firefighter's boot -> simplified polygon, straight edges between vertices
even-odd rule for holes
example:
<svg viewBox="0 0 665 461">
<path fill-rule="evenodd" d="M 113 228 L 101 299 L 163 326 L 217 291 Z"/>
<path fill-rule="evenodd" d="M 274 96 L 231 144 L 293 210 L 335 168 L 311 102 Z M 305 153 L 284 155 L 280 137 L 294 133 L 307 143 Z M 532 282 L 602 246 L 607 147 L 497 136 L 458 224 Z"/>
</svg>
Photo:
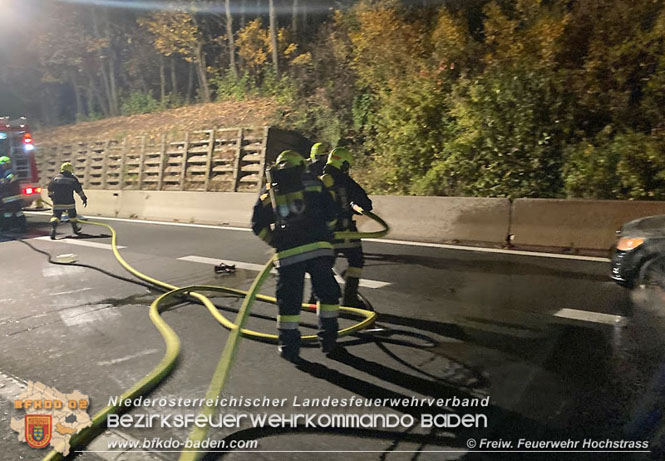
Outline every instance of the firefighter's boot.
<svg viewBox="0 0 665 461">
<path fill-rule="evenodd" d="M 338 318 L 323 318 L 319 317 L 319 331 L 317 335 L 318 337 L 322 352 L 327 354 L 333 352 L 337 347 L 338 328 Z"/>
<path fill-rule="evenodd" d="M 345 279 L 345 283 L 343 299 L 342 305 L 349 307 L 354 307 L 362 309 L 366 309 L 365 303 L 359 298 L 358 294 L 358 290 L 360 279 L 355 277 L 349 277 L 348 275 Z"/>
<path fill-rule="evenodd" d="M 301 338 L 299 330 L 295 329 L 278 329 L 279 335 L 279 344 L 278 349 L 281 357 L 291 362 L 296 363 L 300 360 L 299 355 Z"/>
</svg>

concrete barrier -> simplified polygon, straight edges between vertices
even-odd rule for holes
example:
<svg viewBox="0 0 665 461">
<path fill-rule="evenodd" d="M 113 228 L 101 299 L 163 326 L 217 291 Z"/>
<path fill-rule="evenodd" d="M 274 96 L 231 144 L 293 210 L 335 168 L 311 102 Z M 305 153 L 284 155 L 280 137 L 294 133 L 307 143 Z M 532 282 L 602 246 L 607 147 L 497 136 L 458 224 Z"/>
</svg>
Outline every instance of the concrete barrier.
<svg viewBox="0 0 665 461">
<path fill-rule="evenodd" d="M 513 244 L 517 246 L 545 246 L 549 247 L 602 250 L 609 249 L 616 239 L 615 233 L 623 223 L 645 216 L 665 214 L 665 202 L 627 201 L 565 200 L 533 199 L 518 199 L 513 202 L 510 232 L 514 235 Z"/>
<path fill-rule="evenodd" d="M 510 204 L 509 199 L 447 197 L 372 196 L 374 211 L 390 224 L 392 230 L 387 238 L 439 243 L 448 242 L 483 242 L 495 244 L 505 244 L 509 228 Z M 360 230 L 373 230 L 377 226 L 363 222 L 360 226 Z"/>
<path fill-rule="evenodd" d="M 99 216 L 193 223 L 249 227 L 251 218 L 252 207 L 257 197 L 255 193 L 209 192 L 149 191 L 127 191 L 88 190 L 85 194 L 89 197 L 87 209 L 79 207 L 79 212 L 86 217 Z M 45 193 L 44 199 L 49 200 Z"/>
<path fill-rule="evenodd" d="M 509 234 L 513 235 L 512 244 L 519 248 L 544 247 L 555 249 L 568 248 L 599 251 L 608 249 L 615 242 L 615 232 L 623 223 L 640 217 L 665 213 L 665 202 L 518 199 L 511 202 L 507 199 L 439 197 L 372 196 L 375 212 L 390 224 L 392 230 L 387 238 L 436 243 L 471 243 L 503 245 Z M 105 190 L 88 190 L 89 206 L 79 211 L 86 216 L 104 216 L 246 227 L 250 225 L 252 207 L 257 197 L 256 193 Z M 367 231 L 376 230 L 376 224 L 360 219 L 360 229 Z"/>
</svg>

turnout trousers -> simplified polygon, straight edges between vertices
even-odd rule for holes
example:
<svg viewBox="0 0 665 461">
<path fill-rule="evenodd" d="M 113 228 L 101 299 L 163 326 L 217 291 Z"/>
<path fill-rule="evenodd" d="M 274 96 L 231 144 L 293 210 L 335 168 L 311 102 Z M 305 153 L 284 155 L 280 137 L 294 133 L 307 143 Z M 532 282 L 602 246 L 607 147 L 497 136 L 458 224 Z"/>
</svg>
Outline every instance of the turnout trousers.
<svg viewBox="0 0 665 461">
<path fill-rule="evenodd" d="M 282 356 L 288 359 L 297 359 L 300 348 L 300 333 L 298 328 L 303 295 L 305 274 L 310 273 L 313 290 L 318 300 L 317 305 L 317 311 L 319 331 L 318 335 L 322 350 L 327 353 L 334 348 L 337 340 L 340 290 L 332 269 L 335 258 L 327 256 L 306 260 L 278 268 L 278 278 L 276 292 L 277 303 L 279 311 L 278 319 L 279 349 Z"/>
<path fill-rule="evenodd" d="M 74 205 L 54 205 L 51 219 L 50 220 L 50 224 L 55 231 L 59 222 L 61 221 L 63 213 L 66 212 L 68 216 L 72 229 L 76 233 L 80 232 L 80 228 L 77 223 L 78 223 L 77 213 L 76 209 Z"/>
<path fill-rule="evenodd" d="M 335 253 L 337 257 L 342 256 L 347 259 L 348 266 L 344 273 L 344 278 L 345 284 L 342 305 L 352 307 L 362 307 L 358 295 L 358 289 L 365 261 L 362 246 L 360 241 L 354 241 L 347 246 L 335 244 Z"/>
</svg>

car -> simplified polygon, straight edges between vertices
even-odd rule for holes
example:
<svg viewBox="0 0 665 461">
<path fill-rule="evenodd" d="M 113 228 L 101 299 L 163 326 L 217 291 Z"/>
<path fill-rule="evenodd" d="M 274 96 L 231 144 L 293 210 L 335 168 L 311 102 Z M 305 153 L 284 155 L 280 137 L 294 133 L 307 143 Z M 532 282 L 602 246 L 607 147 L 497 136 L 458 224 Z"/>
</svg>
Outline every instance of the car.
<svg viewBox="0 0 665 461">
<path fill-rule="evenodd" d="M 629 288 L 634 288 L 640 286 L 657 286 L 665 290 L 665 214 L 637 219 L 624 224 L 617 233 L 618 239 L 611 252 L 611 279 L 620 285 Z"/>
<path fill-rule="evenodd" d="M 28 124 L 24 117 L 10 121 L 9 117 L 0 117 L 0 156 L 8 156 L 12 162 L 12 168 L 18 177 L 20 182 L 23 202 L 23 208 L 29 207 L 33 202 L 41 197 L 42 188 L 39 184 L 39 174 L 36 163 L 34 142 Z"/>
</svg>

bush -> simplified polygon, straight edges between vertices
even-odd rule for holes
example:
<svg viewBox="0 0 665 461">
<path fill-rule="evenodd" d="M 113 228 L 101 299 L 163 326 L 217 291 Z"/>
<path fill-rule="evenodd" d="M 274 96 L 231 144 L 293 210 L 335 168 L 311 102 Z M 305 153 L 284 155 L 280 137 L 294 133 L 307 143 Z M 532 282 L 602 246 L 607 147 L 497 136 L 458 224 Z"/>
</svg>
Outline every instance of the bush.
<svg viewBox="0 0 665 461">
<path fill-rule="evenodd" d="M 570 197 L 598 199 L 638 199 L 661 200 L 665 199 L 665 159 L 662 154 L 665 147 L 665 140 L 658 136 L 627 131 L 614 134 L 609 125 L 594 138 L 568 147 L 566 151 L 566 164 L 563 174 L 566 193 Z"/>
<path fill-rule="evenodd" d="M 228 71 L 221 76 L 211 78 L 210 82 L 216 89 L 216 97 L 218 101 L 234 100 L 238 101 L 243 100 L 256 95 L 258 92 L 256 88 L 256 83 L 247 71 L 240 76 L 235 78 L 231 71 Z"/>
<path fill-rule="evenodd" d="M 151 93 L 147 93 L 139 91 L 134 91 L 129 94 L 129 96 L 123 99 L 121 103 L 121 113 L 124 115 L 133 115 L 149 113 L 164 109 L 161 103 L 153 97 Z"/>
</svg>

